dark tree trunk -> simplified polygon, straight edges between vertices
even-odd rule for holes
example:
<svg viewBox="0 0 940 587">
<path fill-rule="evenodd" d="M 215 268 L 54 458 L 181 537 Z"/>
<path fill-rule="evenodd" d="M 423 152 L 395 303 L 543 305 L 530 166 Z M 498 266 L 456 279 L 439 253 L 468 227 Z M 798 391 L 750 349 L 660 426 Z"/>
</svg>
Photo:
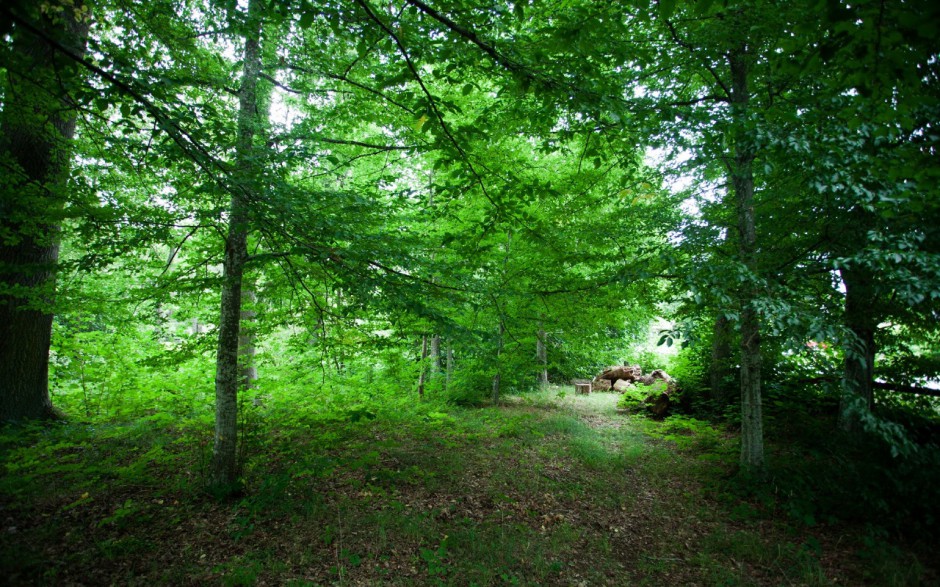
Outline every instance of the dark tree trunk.
<svg viewBox="0 0 940 587">
<path fill-rule="evenodd" d="M 449 387 L 451 384 L 453 374 L 454 362 L 454 356 L 452 344 L 448 341 L 446 348 L 445 373 L 445 389 Z"/>
<path fill-rule="evenodd" d="M 727 405 L 731 403 L 732 395 L 729 391 L 728 381 L 733 373 L 730 364 L 732 357 L 732 341 L 733 335 L 731 322 L 723 315 L 716 318 L 713 330 L 712 345 L 709 370 L 709 382 L 712 400 L 721 405 Z"/>
<path fill-rule="evenodd" d="M 17 16 L 34 23 L 39 32 L 31 31 L 17 23 L 12 32 L 13 48 L 5 65 L 7 78 L 0 124 L 0 163 L 3 180 L 0 184 L 0 421 L 53 418 L 57 416 L 49 398 L 48 368 L 61 217 L 65 201 L 71 154 L 71 145 L 76 123 L 75 104 L 70 95 L 81 80 L 80 69 L 75 62 L 56 50 L 48 39 L 52 39 L 74 55 L 84 56 L 89 24 L 88 16 L 76 20 L 76 12 L 82 3 L 66 6 L 55 22 L 39 14 L 39 2 L 31 13 Z"/>
<path fill-rule="evenodd" d="M 423 335 L 421 341 L 420 364 L 420 369 L 418 383 L 418 393 L 419 397 L 423 397 L 425 392 L 426 372 L 426 365 L 428 354 L 428 339 L 427 335 Z"/>
<path fill-rule="evenodd" d="M 429 353 L 430 357 L 431 379 L 432 383 L 435 387 L 439 387 L 438 383 L 442 372 L 441 349 L 441 338 L 437 335 L 431 336 Z"/>
<path fill-rule="evenodd" d="M 247 257 L 247 240 L 249 227 L 248 200 L 255 184 L 254 139 L 260 125 L 258 108 L 257 85 L 261 70 L 261 54 L 259 42 L 261 29 L 259 0 L 250 0 L 248 6 L 248 26 L 245 41 L 243 73 L 239 95 L 238 132 L 236 140 L 236 181 L 232 191 L 228 232 L 225 243 L 218 346 L 216 364 L 216 417 L 213 450 L 209 473 L 209 486 L 219 493 L 228 493 L 236 490 L 238 477 L 237 438 L 237 395 L 240 377 L 238 360 L 243 272 Z"/>
<path fill-rule="evenodd" d="M 764 462 L 761 386 L 761 354 L 759 320 L 754 304 L 759 294 L 756 283 L 757 263 L 754 198 L 754 179 L 752 166 L 754 158 L 753 147 L 744 126 L 750 99 L 748 83 L 748 52 L 746 46 L 742 45 L 734 49 L 728 58 L 732 80 L 731 97 L 732 115 L 735 123 L 733 155 L 730 172 L 735 201 L 738 226 L 738 259 L 749 272 L 752 282 L 745 284 L 740 296 L 741 317 L 740 322 L 741 371 L 740 376 L 742 416 L 741 447 L 740 463 L 742 468 L 756 472 L 763 472 Z"/>
<path fill-rule="evenodd" d="M 874 364 L 876 350 L 875 343 L 875 334 L 877 326 L 876 312 L 874 308 L 875 292 L 872 273 L 863 267 L 854 267 L 850 269 L 843 268 L 840 272 L 846 290 L 845 299 L 844 323 L 855 337 L 845 348 L 844 371 L 844 388 L 840 408 L 840 426 L 847 431 L 856 430 L 862 412 L 871 411 L 873 403 Z"/>
<path fill-rule="evenodd" d="M 491 400 L 496 405 L 499 401 L 501 390 L 501 380 L 502 368 L 501 359 L 503 344 L 503 338 L 505 330 L 504 323 L 500 317 L 497 338 L 496 361 L 496 372 L 492 381 L 492 389 Z"/>
</svg>

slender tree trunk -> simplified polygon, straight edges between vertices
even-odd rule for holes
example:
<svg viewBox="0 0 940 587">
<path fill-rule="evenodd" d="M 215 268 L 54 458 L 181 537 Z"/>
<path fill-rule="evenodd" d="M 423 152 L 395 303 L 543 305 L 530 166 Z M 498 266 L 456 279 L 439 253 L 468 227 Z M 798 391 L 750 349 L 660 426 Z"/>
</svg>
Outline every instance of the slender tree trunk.
<svg viewBox="0 0 940 587">
<path fill-rule="evenodd" d="M 431 360 L 431 382 L 439 380 L 441 373 L 442 375 L 441 352 L 441 338 L 437 335 L 431 336 L 429 353 Z"/>
<path fill-rule="evenodd" d="M 428 353 L 428 339 L 427 335 L 423 335 L 421 341 L 420 368 L 418 383 L 418 395 L 423 398 L 425 390 L 426 374 L 426 365 Z"/>
<path fill-rule="evenodd" d="M 55 272 L 58 260 L 61 216 L 64 206 L 71 159 L 71 145 L 76 123 L 76 106 L 70 95 L 81 78 L 79 69 L 74 62 L 57 51 L 44 36 L 55 40 L 75 55 L 84 55 L 90 22 L 87 14 L 75 17 L 85 5 L 79 1 L 62 6 L 55 21 L 39 13 L 39 3 L 18 16 L 35 24 L 40 33 L 27 30 L 18 23 L 12 28 L 13 48 L 5 65 L 7 81 L 0 124 L 0 163 L 3 167 L 0 189 L 0 422 L 58 417 L 49 398 L 48 367 L 53 317 L 52 306 L 55 289 Z M 50 2 L 52 8 L 61 3 Z"/>
<path fill-rule="evenodd" d="M 759 474 L 764 468 L 764 454 L 762 420 L 761 379 L 761 354 L 759 320 L 754 304 L 759 294 L 756 282 L 757 264 L 754 195 L 754 179 L 752 167 L 754 156 L 751 140 L 744 128 L 750 99 L 748 83 L 748 49 L 743 45 L 734 49 L 728 59 L 732 78 L 731 105 L 735 124 L 733 159 L 731 163 L 731 182 L 734 194 L 739 237 L 738 248 L 739 259 L 750 275 L 750 283 L 746 284 L 740 298 L 741 312 L 740 332 L 741 370 L 742 439 L 740 461 L 742 468 Z"/>
<path fill-rule="evenodd" d="M 452 344 L 449 341 L 446 348 L 445 385 L 445 389 L 449 388 L 452 380 L 454 365 L 454 356 Z"/>
<path fill-rule="evenodd" d="M 245 390 L 252 389 L 258 377 L 257 367 L 255 363 L 256 348 L 255 343 L 255 332 L 256 312 L 253 305 L 256 301 L 256 295 L 253 289 L 243 287 L 242 294 L 242 300 L 241 321 L 239 329 L 239 371 L 240 387 Z"/>
<path fill-rule="evenodd" d="M 503 345 L 503 339 L 505 328 L 502 318 L 500 318 L 498 329 L 497 341 L 496 364 L 496 372 L 493 378 L 492 385 L 492 392 L 491 399 L 493 404 L 497 404 L 499 402 L 500 394 L 502 368 L 501 357 Z"/>
<path fill-rule="evenodd" d="M 731 373 L 729 363 L 732 357 L 732 350 L 731 346 L 732 338 L 731 322 L 723 315 L 717 317 L 713 329 L 712 346 L 709 370 L 709 381 L 712 400 L 723 406 L 730 403 L 727 381 Z"/>
<path fill-rule="evenodd" d="M 496 359 L 496 373 L 493 378 L 491 399 L 493 404 L 499 403 L 502 369 L 501 357 L 503 348 L 503 341 L 505 330 L 504 316 L 500 309 L 498 300 L 494 298 L 494 306 L 498 314 L 498 321 Z M 501 279 L 506 280 L 508 264 L 512 243 L 512 230 L 507 232 L 507 238 L 505 246 L 505 255 L 501 275 Z"/>
<path fill-rule="evenodd" d="M 239 385 L 239 372 L 238 359 L 243 271 L 247 258 L 247 240 L 249 227 L 248 200 L 254 186 L 255 165 L 253 158 L 255 134 L 259 127 L 257 84 L 261 70 L 261 53 L 260 48 L 261 26 L 259 0 L 248 0 L 243 73 L 239 95 L 238 132 L 236 140 L 236 183 L 232 192 L 228 232 L 225 244 L 218 347 L 216 363 L 216 417 L 214 442 L 209 474 L 209 484 L 216 492 L 227 493 L 236 490 L 238 473 L 237 444 L 237 393 Z"/>
<path fill-rule="evenodd" d="M 876 350 L 875 339 L 877 320 L 873 306 L 874 294 L 873 277 L 867 269 L 859 267 L 840 271 L 846 289 L 844 319 L 845 324 L 855 337 L 854 341 L 846 346 L 844 364 L 844 382 L 845 388 L 841 399 L 839 424 L 846 431 L 854 431 L 858 426 L 860 415 L 859 410 L 871 411 L 873 403 L 874 364 Z"/>
<path fill-rule="evenodd" d="M 537 360 L 541 368 L 540 370 L 538 379 L 540 386 L 545 386 L 549 385 L 547 363 L 547 357 L 546 334 L 542 323 L 540 323 L 537 336 L 537 347 L 536 352 L 537 356 Z"/>
</svg>

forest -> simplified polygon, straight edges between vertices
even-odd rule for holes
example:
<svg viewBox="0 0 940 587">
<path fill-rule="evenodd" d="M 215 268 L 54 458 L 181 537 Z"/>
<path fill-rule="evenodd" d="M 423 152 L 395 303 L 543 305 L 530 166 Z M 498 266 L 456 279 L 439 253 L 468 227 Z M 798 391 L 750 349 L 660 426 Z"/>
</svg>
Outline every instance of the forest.
<svg viewBox="0 0 940 587">
<path fill-rule="evenodd" d="M 0 15 L 0 584 L 16 585 L 940 585 L 940 4 L 929 0 L 387 0 L 5 0 Z M 612 367 L 659 377 L 599 386 Z"/>
</svg>

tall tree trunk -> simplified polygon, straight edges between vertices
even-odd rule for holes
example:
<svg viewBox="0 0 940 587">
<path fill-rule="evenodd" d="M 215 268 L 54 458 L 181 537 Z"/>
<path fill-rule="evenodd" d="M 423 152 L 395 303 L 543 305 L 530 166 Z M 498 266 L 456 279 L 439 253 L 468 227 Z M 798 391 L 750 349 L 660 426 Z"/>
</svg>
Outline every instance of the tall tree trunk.
<svg viewBox="0 0 940 587">
<path fill-rule="evenodd" d="M 749 274 L 750 282 L 744 286 L 740 299 L 741 313 L 740 326 L 741 372 L 740 376 L 742 416 L 741 447 L 740 463 L 743 469 L 759 473 L 764 470 L 764 452 L 762 422 L 761 377 L 761 354 L 759 320 L 754 304 L 759 294 L 756 282 L 757 264 L 754 195 L 754 179 L 752 166 L 754 158 L 753 144 L 744 127 L 748 112 L 750 97 L 748 83 L 748 51 L 746 45 L 741 45 L 730 52 L 729 61 L 732 83 L 730 100 L 735 124 L 733 155 L 731 163 L 731 182 L 734 194 L 739 237 L 738 248 L 739 259 Z"/>
<path fill-rule="evenodd" d="M 502 318 L 500 318 L 499 322 L 497 339 L 496 362 L 496 372 L 493 378 L 491 399 L 493 404 L 497 404 L 499 402 L 500 394 L 502 367 L 501 359 L 503 344 L 503 339 L 505 328 Z"/>
<path fill-rule="evenodd" d="M 442 372 L 441 355 L 441 339 L 439 335 L 432 335 L 430 342 L 430 348 L 429 353 L 431 360 L 431 382 L 438 381 Z"/>
<path fill-rule="evenodd" d="M 60 54 L 46 38 L 53 39 L 76 56 L 84 55 L 90 22 L 83 2 L 61 2 L 62 13 L 54 12 L 56 1 L 44 15 L 40 13 L 39 4 L 16 17 L 34 23 L 37 33 L 15 22 L 12 34 L 13 47 L 5 66 L 7 78 L 0 124 L 0 162 L 3 179 L 0 186 L 0 351 L 0 421 L 52 418 L 57 416 L 49 398 L 48 367 L 53 317 L 52 306 L 55 289 L 55 272 L 58 260 L 61 217 L 65 202 L 77 108 L 69 95 L 80 81 L 80 70 L 74 61 Z M 56 14 L 55 21 L 45 15 Z"/>
<path fill-rule="evenodd" d="M 445 378 L 445 389 L 449 388 L 453 377 L 454 361 L 454 356 L 452 343 L 448 341 L 446 348 Z"/>
<path fill-rule="evenodd" d="M 723 407 L 731 402 L 727 381 L 732 371 L 729 365 L 732 355 L 732 332 L 731 323 L 724 315 L 720 315 L 716 319 L 713 329 L 712 345 L 709 370 L 709 383 L 712 400 Z"/>
<path fill-rule="evenodd" d="M 255 136 L 259 126 L 257 84 L 261 70 L 261 54 L 260 47 L 261 25 L 259 0 L 248 0 L 243 72 L 239 94 L 238 131 L 235 149 L 235 184 L 232 190 L 228 231 L 225 244 L 218 345 L 216 364 L 216 417 L 213 450 L 209 473 L 209 486 L 218 493 L 228 493 L 236 490 L 238 474 L 237 443 L 237 395 L 239 384 L 238 356 L 243 272 L 247 257 L 247 240 L 249 228 L 248 199 L 253 190 L 256 169 L 253 157 Z"/>
<path fill-rule="evenodd" d="M 420 369 L 418 383 L 418 395 L 423 398 L 425 390 L 426 374 L 426 365 L 428 353 L 428 339 L 427 335 L 422 335 L 421 343 L 420 364 Z"/>
<path fill-rule="evenodd" d="M 546 333 L 541 322 L 540 321 L 537 336 L 537 347 L 536 352 L 537 356 L 537 360 L 541 368 L 539 374 L 538 381 L 541 386 L 547 386 L 549 382 L 548 378 L 547 359 Z"/>
<path fill-rule="evenodd" d="M 874 364 L 876 350 L 875 343 L 875 334 L 877 326 L 877 319 L 873 304 L 875 296 L 873 277 L 870 271 L 861 267 L 854 267 L 850 269 L 843 268 L 840 272 L 846 290 L 845 299 L 844 322 L 856 339 L 845 346 L 844 381 L 845 388 L 841 400 L 839 424 L 845 431 L 852 431 L 857 428 L 861 414 L 858 410 L 871 411 L 873 403 Z"/>
<path fill-rule="evenodd" d="M 256 312 L 253 305 L 256 301 L 256 295 L 253 289 L 243 286 L 242 297 L 241 321 L 239 329 L 239 371 L 240 387 L 245 390 L 252 389 L 258 377 L 257 367 L 255 363 L 256 348 L 255 343 L 255 333 L 254 328 L 256 320 Z"/>
</svg>

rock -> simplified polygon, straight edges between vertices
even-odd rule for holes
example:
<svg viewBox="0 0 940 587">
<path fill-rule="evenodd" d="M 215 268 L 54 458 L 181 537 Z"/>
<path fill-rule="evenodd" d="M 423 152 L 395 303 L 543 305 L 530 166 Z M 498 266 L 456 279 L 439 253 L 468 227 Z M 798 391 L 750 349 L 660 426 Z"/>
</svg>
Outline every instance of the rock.
<svg viewBox="0 0 940 587">
<path fill-rule="evenodd" d="M 592 387 L 591 383 L 576 383 L 575 386 L 575 394 L 582 394 L 587 395 L 591 393 L 591 387 Z"/>
<path fill-rule="evenodd" d="M 624 379 L 618 379 L 612 386 L 613 390 L 621 393 L 633 387 L 633 383 Z"/>
</svg>

